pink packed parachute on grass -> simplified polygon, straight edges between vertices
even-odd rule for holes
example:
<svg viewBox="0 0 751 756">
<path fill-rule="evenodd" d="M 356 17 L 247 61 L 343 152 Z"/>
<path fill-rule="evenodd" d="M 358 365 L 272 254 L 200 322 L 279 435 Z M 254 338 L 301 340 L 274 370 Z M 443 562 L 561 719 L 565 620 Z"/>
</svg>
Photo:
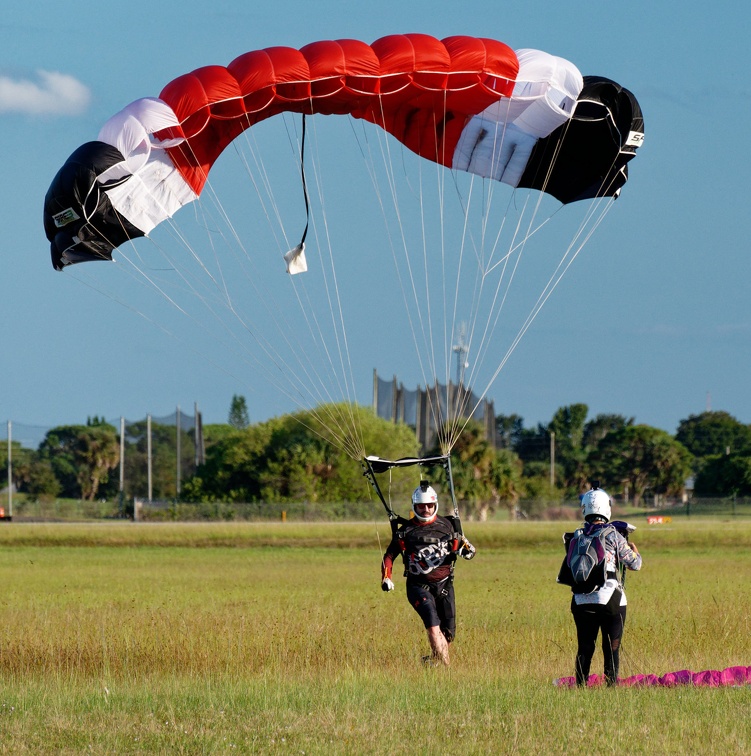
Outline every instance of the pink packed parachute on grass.
<svg viewBox="0 0 751 756">
<path fill-rule="evenodd" d="M 707 670 L 696 672 L 689 670 L 681 670 L 667 673 L 661 676 L 650 674 L 639 674 L 619 679 L 618 684 L 622 687 L 675 687 L 689 685 L 700 687 L 717 687 L 740 686 L 751 684 L 751 666 L 733 666 L 720 670 Z M 575 676 L 557 678 L 554 682 L 557 687 L 565 687 L 572 688 L 576 686 Z M 604 684 L 605 680 L 604 676 L 594 674 L 589 676 L 587 683 L 587 687 L 596 687 Z"/>
</svg>

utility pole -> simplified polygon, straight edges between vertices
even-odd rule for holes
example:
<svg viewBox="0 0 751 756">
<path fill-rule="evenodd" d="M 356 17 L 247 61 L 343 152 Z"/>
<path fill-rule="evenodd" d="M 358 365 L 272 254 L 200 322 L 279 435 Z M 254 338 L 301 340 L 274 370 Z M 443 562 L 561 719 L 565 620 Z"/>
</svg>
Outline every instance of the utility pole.
<svg viewBox="0 0 751 756">
<path fill-rule="evenodd" d="M 7 455 L 8 493 L 8 516 L 12 518 L 13 501 L 12 492 L 12 442 L 12 421 L 8 420 L 7 423 Z"/>
<path fill-rule="evenodd" d="M 122 415 L 120 418 L 120 453 L 119 476 L 119 513 L 120 517 L 125 517 L 124 494 L 124 486 L 125 442 L 125 419 Z"/>
<path fill-rule="evenodd" d="M 180 437 L 181 433 L 181 413 L 180 406 L 178 403 L 176 410 L 176 455 L 177 459 L 176 468 L 176 500 L 179 501 L 181 488 L 181 441 Z"/>
<path fill-rule="evenodd" d="M 555 487 L 555 432 L 550 432 L 550 481 L 551 493 Z"/>
<path fill-rule="evenodd" d="M 152 503 L 152 421 L 151 414 L 147 414 L 147 486 L 148 502 Z"/>
</svg>

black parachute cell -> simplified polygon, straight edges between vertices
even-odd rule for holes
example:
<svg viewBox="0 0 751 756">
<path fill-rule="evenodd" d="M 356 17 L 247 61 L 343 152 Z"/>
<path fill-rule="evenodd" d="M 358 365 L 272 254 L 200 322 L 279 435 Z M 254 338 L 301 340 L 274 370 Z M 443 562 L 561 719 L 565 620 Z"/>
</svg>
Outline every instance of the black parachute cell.
<svg viewBox="0 0 751 756">
<path fill-rule="evenodd" d="M 643 137 L 644 123 L 641 108 L 632 93 L 615 82 L 603 77 L 585 76 L 583 89 L 579 97 L 571 120 L 537 142 L 518 186 L 541 190 L 554 196 L 564 204 L 580 200 L 602 197 L 617 197 L 628 178 L 627 164 L 634 156 Z"/>
<path fill-rule="evenodd" d="M 52 265 L 57 270 L 62 270 L 66 265 L 93 260 L 111 260 L 113 249 L 132 238 L 143 236 L 143 232 L 132 224 L 115 210 L 104 190 L 126 180 L 129 176 L 122 177 L 116 181 L 102 184 L 96 179 L 108 169 L 124 160 L 123 155 L 114 147 L 103 142 L 95 141 L 85 143 L 75 150 L 55 176 L 45 197 L 44 208 L 44 226 L 46 235 L 51 245 Z"/>
</svg>

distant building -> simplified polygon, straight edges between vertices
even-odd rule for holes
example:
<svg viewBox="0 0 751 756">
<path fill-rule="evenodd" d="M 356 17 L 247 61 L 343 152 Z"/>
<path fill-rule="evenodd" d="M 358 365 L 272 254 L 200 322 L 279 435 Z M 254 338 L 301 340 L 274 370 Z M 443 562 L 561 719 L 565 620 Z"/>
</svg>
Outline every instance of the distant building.
<svg viewBox="0 0 751 756">
<path fill-rule="evenodd" d="M 470 389 L 462 384 L 458 385 L 449 380 L 448 386 L 437 381 L 433 386 L 423 388 L 418 385 L 414 390 L 405 389 L 402 383 L 398 382 L 396 376 L 389 380 L 381 379 L 374 369 L 373 396 L 373 407 L 378 417 L 396 423 L 404 423 L 414 428 L 422 450 L 429 449 L 434 445 L 438 429 L 446 420 L 458 417 L 468 418 L 471 412 L 471 418 L 483 425 L 487 439 L 496 447 L 496 430 L 494 404 L 492 400 L 484 399 L 480 400 Z"/>
</svg>

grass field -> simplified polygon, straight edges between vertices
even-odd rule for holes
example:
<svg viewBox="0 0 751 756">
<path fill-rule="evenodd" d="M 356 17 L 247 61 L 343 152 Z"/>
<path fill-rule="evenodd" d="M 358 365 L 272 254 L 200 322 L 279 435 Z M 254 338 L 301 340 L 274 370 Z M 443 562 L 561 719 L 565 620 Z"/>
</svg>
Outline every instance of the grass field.
<svg viewBox="0 0 751 756">
<path fill-rule="evenodd" d="M 402 584 L 392 595 L 379 591 L 379 558 L 390 534 L 386 522 L 326 525 L 265 524 L 5 524 L 0 529 L 0 749 L 1 753 L 267 753 L 271 754 L 508 753 L 618 752 L 643 753 L 748 753 L 751 749 L 751 687 L 714 689 L 682 688 L 561 690 L 551 680 L 572 673 L 575 640 L 567 589 L 553 582 L 562 556 L 562 523 L 468 523 L 467 534 L 478 547 L 477 559 L 457 565 L 458 632 L 449 669 L 425 669 L 418 660 L 428 649 L 420 622 L 405 600 Z M 645 558 L 644 570 L 628 575 L 629 613 L 622 653 L 621 675 L 751 665 L 751 522 L 690 520 L 651 528 L 641 524 L 634 537 Z M 602 658 L 598 648 L 592 671 L 601 672 Z"/>
</svg>

